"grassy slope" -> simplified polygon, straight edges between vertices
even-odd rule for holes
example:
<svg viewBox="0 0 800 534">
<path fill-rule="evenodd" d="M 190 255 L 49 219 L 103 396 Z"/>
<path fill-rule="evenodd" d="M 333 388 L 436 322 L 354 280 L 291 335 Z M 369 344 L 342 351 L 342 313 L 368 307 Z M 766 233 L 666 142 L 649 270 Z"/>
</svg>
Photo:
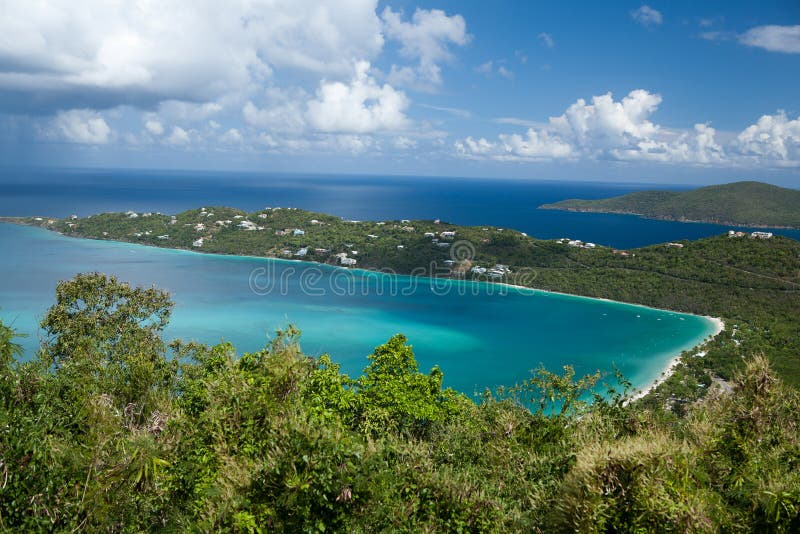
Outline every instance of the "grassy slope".
<svg viewBox="0 0 800 534">
<path fill-rule="evenodd" d="M 700 188 L 695 190 L 683 192 L 659 191 L 643 191 L 601 200 L 569 200 L 541 206 L 546 209 L 562 209 L 576 211 L 630 213 L 652 218 L 759 226 L 800 227 L 800 191 L 782 188 L 764 183 L 748 181 Z"/>
</svg>

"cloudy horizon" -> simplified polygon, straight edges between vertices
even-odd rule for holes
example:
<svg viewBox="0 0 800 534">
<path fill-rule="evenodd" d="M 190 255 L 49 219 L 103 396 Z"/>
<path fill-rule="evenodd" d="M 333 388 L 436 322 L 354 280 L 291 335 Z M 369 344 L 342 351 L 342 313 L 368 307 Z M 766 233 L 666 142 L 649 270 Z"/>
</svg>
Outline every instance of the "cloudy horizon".
<svg viewBox="0 0 800 534">
<path fill-rule="evenodd" d="M 451 2 L 434 6 L 366 0 L 229 2 L 222 10 L 215 2 L 69 2 L 50 0 L 38 3 L 6 2 L 0 20 L 0 152 L 7 165 L 54 165 L 320 171 L 513 177 L 526 176 L 662 180 L 678 175 L 702 183 L 733 177 L 795 184 L 800 172 L 800 9 L 788 2 L 765 7 L 727 3 L 693 8 L 653 2 L 589 7 L 567 19 L 568 7 L 508 4 L 485 16 L 473 5 Z"/>
</svg>

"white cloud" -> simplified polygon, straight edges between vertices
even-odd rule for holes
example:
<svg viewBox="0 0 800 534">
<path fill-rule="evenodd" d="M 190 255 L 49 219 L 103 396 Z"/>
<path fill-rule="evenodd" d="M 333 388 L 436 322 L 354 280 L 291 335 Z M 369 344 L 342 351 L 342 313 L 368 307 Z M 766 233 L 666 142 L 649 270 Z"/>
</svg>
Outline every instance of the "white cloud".
<svg viewBox="0 0 800 534">
<path fill-rule="evenodd" d="M 475 140 L 471 136 L 462 140 L 456 141 L 455 146 L 458 153 L 463 156 L 469 157 L 489 155 L 497 152 L 497 144 L 482 138 Z"/>
<path fill-rule="evenodd" d="M 497 73 L 501 76 L 507 79 L 512 79 L 515 77 L 514 76 L 513 72 L 508 69 L 504 66 L 500 65 L 497 70 Z"/>
<path fill-rule="evenodd" d="M 657 10 L 645 4 L 630 13 L 632 18 L 638 23 L 645 27 L 661 25 L 663 21 L 662 14 Z"/>
<path fill-rule="evenodd" d="M 220 141 L 225 144 L 239 144 L 243 142 L 243 138 L 239 130 L 235 128 L 231 128 L 221 136 Z"/>
<path fill-rule="evenodd" d="M 400 136 L 393 139 L 392 143 L 394 147 L 401 150 L 405 150 L 413 148 L 417 145 L 416 141 L 408 137 L 404 136 Z"/>
<path fill-rule="evenodd" d="M 554 48 L 555 44 L 551 34 L 544 32 L 538 33 L 538 37 L 547 48 Z"/>
<path fill-rule="evenodd" d="M 748 127 L 739 134 L 734 143 L 734 147 L 743 157 L 757 161 L 768 161 L 780 166 L 800 166 L 800 116 L 793 120 L 789 119 L 784 112 L 781 111 L 774 115 L 764 115 L 754 124 Z"/>
<path fill-rule="evenodd" d="M 495 69 L 495 61 L 490 60 L 472 69 L 475 72 L 487 76 L 491 76 L 496 74 L 507 79 L 514 79 L 514 73 L 503 65 L 502 64 L 502 60 L 499 65 Z"/>
<path fill-rule="evenodd" d="M 165 141 L 167 144 L 175 146 L 183 146 L 187 145 L 191 143 L 191 139 L 189 133 L 181 127 L 175 126 L 172 131 L 170 135 Z"/>
<path fill-rule="evenodd" d="M 800 53 L 800 25 L 789 26 L 769 25 L 752 28 L 740 36 L 738 41 L 748 46 L 756 47 L 775 52 L 792 53 Z"/>
<path fill-rule="evenodd" d="M 50 136 L 70 142 L 86 144 L 107 144 L 111 137 L 112 131 L 104 119 L 95 111 L 83 109 L 68 110 L 59 112 L 52 121 L 49 132 Z"/>
<path fill-rule="evenodd" d="M 402 20 L 402 12 L 396 12 L 387 6 L 381 16 L 387 38 L 400 43 L 400 54 L 413 60 L 418 60 L 418 65 L 414 67 L 399 67 L 393 64 L 388 79 L 390 83 L 423 89 L 434 89 L 442 83 L 440 63 L 452 60 L 449 44 L 463 46 L 469 42 L 470 36 L 466 31 L 466 21 L 459 15 L 448 16 L 441 10 L 416 9 L 409 23 Z"/>
<path fill-rule="evenodd" d="M 469 118 L 473 115 L 469 110 L 460 108 L 447 107 L 443 106 L 437 106 L 425 104 L 416 104 L 417 106 L 437 111 L 446 113 L 456 117 L 463 118 Z"/>
<path fill-rule="evenodd" d="M 645 138 L 654 134 L 658 128 L 647 119 L 657 108 L 661 101 L 661 96 L 644 90 L 633 90 L 619 102 L 614 101 L 611 93 L 593 97 L 591 105 L 580 99 L 570 106 L 563 115 L 550 119 L 550 124 L 563 135 L 574 138 L 578 145 L 589 151 L 602 150 L 610 147 L 623 145 L 637 139 Z"/>
<path fill-rule="evenodd" d="M 514 118 L 494 119 L 496 123 L 528 127 L 524 135 L 516 133 L 499 135 L 496 141 L 468 137 L 453 144 L 457 156 L 473 159 L 491 159 L 501 161 L 529 161 L 571 159 L 605 159 L 623 161 L 644 161 L 677 164 L 698 165 L 800 167 L 800 116 L 793 120 L 781 111 L 773 115 L 764 115 L 754 124 L 747 127 L 728 143 L 724 145 L 718 141 L 716 129 L 707 124 L 698 123 L 689 131 L 670 130 L 649 120 L 663 100 L 660 95 L 639 89 L 632 91 L 620 101 L 615 101 L 611 93 L 593 97 L 589 103 L 582 99 L 577 100 L 561 115 L 549 118 L 546 123 Z M 730 138 L 735 135 L 728 133 L 722 137 Z"/>
<path fill-rule="evenodd" d="M 720 162 L 724 159 L 724 151 L 715 141 L 715 129 L 700 123 L 690 133 L 677 133 L 663 129 L 649 120 L 662 101 L 661 96 L 644 90 L 634 90 L 617 102 L 610 93 L 593 97 L 589 103 L 580 98 L 560 116 L 552 117 L 545 123 L 509 118 L 495 119 L 497 123 L 529 126 L 525 134 L 500 134 L 496 143 L 483 139 L 475 140 L 469 137 L 455 144 L 457 154 L 468 157 L 488 158 L 498 160 L 546 160 L 587 158 L 592 159 L 641 160 L 678 163 L 706 164 Z"/>
<path fill-rule="evenodd" d="M 490 75 L 493 71 L 494 67 L 493 66 L 493 61 L 489 60 L 473 69 L 476 73 L 487 75 Z"/>
<path fill-rule="evenodd" d="M 147 131 L 154 135 L 159 136 L 164 133 L 164 128 L 161 122 L 156 120 L 147 120 L 145 123 L 145 127 Z"/>
<path fill-rule="evenodd" d="M 0 90 L 11 91 L 20 98 L 29 95 L 30 102 L 38 101 L 43 94 L 55 102 L 87 101 L 94 107 L 112 107 L 121 103 L 151 103 L 165 100 L 210 101 L 228 93 L 241 91 L 270 77 L 275 69 L 290 68 L 326 75 L 343 74 L 349 70 L 354 58 L 371 59 L 379 53 L 383 45 L 380 20 L 375 12 L 377 0 L 340 0 L 333 6 L 313 0 L 232 0 L 223 7 L 213 0 L 176 0 L 168 2 L 133 0 L 127 2 L 44 0 L 37 2 L 5 2 L 0 20 L 0 66 Z"/>
<path fill-rule="evenodd" d="M 307 121 L 315 130 L 327 132 L 358 133 L 399 130 L 407 128 L 411 123 L 404 113 L 410 103 L 403 92 L 396 90 L 386 83 L 380 87 L 368 73 L 370 66 L 368 62 L 358 62 L 355 75 L 349 84 L 338 82 L 323 82 L 317 92 L 316 98 L 307 103 Z"/>
<path fill-rule="evenodd" d="M 498 136 L 503 145 L 504 154 L 501 154 L 500 159 L 549 159 L 568 158 L 573 155 L 573 147 L 558 136 L 554 136 L 543 130 L 538 131 L 530 128 L 524 137 L 518 134 L 502 135 Z"/>
<path fill-rule="evenodd" d="M 299 133 L 305 130 L 307 126 L 305 117 L 307 102 L 311 97 L 301 89 L 285 89 L 274 87 L 265 91 L 263 98 L 263 107 L 259 108 L 252 101 L 248 101 L 242 109 L 243 117 L 248 124 L 262 128 L 266 128 L 276 132 L 286 132 Z"/>
</svg>

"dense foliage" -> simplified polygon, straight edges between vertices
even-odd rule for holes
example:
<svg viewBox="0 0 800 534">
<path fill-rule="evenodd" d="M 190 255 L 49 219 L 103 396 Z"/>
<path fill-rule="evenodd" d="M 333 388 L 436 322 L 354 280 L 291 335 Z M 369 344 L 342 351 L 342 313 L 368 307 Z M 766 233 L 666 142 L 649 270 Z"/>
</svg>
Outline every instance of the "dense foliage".
<svg viewBox="0 0 800 534">
<path fill-rule="evenodd" d="M 745 181 L 721 185 L 709 186 L 683 192 L 657 190 L 636 192 L 616 197 L 596 200 L 584 200 L 572 199 L 541 206 L 546 209 L 560 209 L 574 211 L 635 214 L 650 218 L 684 221 L 706 222 L 747 226 L 800 227 L 800 191 L 752 181 Z"/>
<path fill-rule="evenodd" d="M 169 350 L 160 336 L 172 309 L 168 296 L 157 289 L 134 288 L 100 274 L 86 274 L 58 285 L 55 304 L 41 322 L 46 334 L 38 355 L 21 364 L 11 329 L 0 327 L 0 529 L 20 531 L 185 531 L 288 532 L 593 531 L 632 532 L 797 531 L 800 526 L 800 393 L 775 377 L 765 357 L 754 357 L 732 377 L 733 393 L 716 393 L 688 406 L 683 418 L 657 404 L 625 404 L 624 391 L 611 391 L 587 404 L 587 395 L 603 378 L 596 375 L 576 379 L 570 367 L 560 376 L 541 369 L 520 385 L 485 396 L 479 404 L 442 386 L 442 371 L 420 372 L 406 339 L 399 335 L 374 350 L 361 377 L 349 378 L 326 355 L 316 360 L 302 355 L 295 328 L 283 330 L 261 352 L 238 355 L 230 344 L 211 346 L 173 342 Z"/>
</svg>

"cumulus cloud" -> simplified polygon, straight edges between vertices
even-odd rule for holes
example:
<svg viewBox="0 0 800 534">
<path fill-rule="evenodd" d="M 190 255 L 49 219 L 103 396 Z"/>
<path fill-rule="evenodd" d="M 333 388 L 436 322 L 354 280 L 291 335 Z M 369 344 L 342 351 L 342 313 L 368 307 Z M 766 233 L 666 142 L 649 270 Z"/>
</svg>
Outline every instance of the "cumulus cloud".
<svg viewBox="0 0 800 534">
<path fill-rule="evenodd" d="M 147 120 L 145 123 L 145 127 L 148 132 L 154 135 L 159 136 L 164 133 L 164 128 L 161 122 L 156 120 Z"/>
<path fill-rule="evenodd" d="M 544 32 L 538 33 L 538 37 L 546 48 L 554 48 L 555 44 L 551 34 Z"/>
<path fill-rule="evenodd" d="M 366 62 L 358 62 L 355 75 L 349 84 L 338 82 L 323 82 L 317 92 L 316 98 L 307 103 L 307 122 L 317 130 L 327 132 L 363 133 L 382 131 L 401 130 L 409 126 L 410 122 L 404 113 L 409 104 L 406 95 L 387 84 L 380 86 L 369 74 L 370 65 Z"/>
<path fill-rule="evenodd" d="M 600 151 L 613 147 L 622 146 L 653 135 L 659 128 L 647 119 L 657 108 L 662 99 L 660 95 L 643 90 L 634 90 L 620 101 L 614 101 L 611 93 L 593 97 L 590 105 L 583 99 L 579 99 L 569 107 L 563 115 L 550 119 L 551 126 L 562 135 L 574 139 L 577 144 L 588 151 Z"/>
<path fill-rule="evenodd" d="M 434 10 L 416 9 L 409 23 L 403 20 L 402 13 L 393 11 L 390 7 L 386 7 L 381 16 L 386 37 L 400 44 L 400 55 L 418 61 L 418 65 L 414 67 L 399 67 L 393 64 L 388 79 L 391 84 L 420 88 L 434 88 L 442 83 L 440 63 L 452 60 L 452 55 L 449 49 L 450 45 L 464 46 L 469 42 L 470 36 L 466 30 L 466 21 L 459 15 L 448 16 L 443 10 Z"/>
<path fill-rule="evenodd" d="M 756 123 L 747 127 L 725 146 L 718 141 L 716 130 L 708 124 L 698 123 L 691 130 L 683 131 L 664 128 L 650 119 L 663 101 L 660 95 L 639 89 L 633 91 L 617 102 L 610 93 L 593 97 L 590 102 L 580 99 L 568 107 L 564 113 L 545 122 L 537 122 L 514 118 L 494 119 L 498 123 L 528 127 L 524 134 L 515 133 L 499 135 L 496 141 L 470 137 L 454 142 L 455 155 L 471 159 L 491 159 L 501 161 L 527 161 L 575 159 L 602 159 L 622 161 L 644 161 L 677 164 L 702 165 L 800 167 L 800 116 L 793 120 L 783 112 L 760 117 Z"/>
<path fill-rule="evenodd" d="M 630 13 L 632 18 L 638 23 L 646 27 L 662 25 L 663 19 L 661 12 L 645 4 Z"/>
<path fill-rule="evenodd" d="M 185 146 L 191 143 L 191 139 L 189 133 L 185 130 L 179 126 L 175 126 L 169 136 L 165 141 L 167 144 L 175 146 Z"/>
<path fill-rule="evenodd" d="M 739 41 L 744 45 L 761 48 L 769 51 L 787 53 L 800 53 L 800 25 L 789 26 L 769 25 L 755 27 L 751 29 L 739 36 Z"/>
<path fill-rule="evenodd" d="M 781 111 L 774 115 L 764 115 L 754 124 L 749 126 L 738 135 L 734 143 L 734 147 L 743 157 L 757 161 L 768 161 L 780 166 L 800 166 L 800 116 L 793 120 L 788 119 L 785 112 Z"/>
<path fill-rule="evenodd" d="M 580 99 L 568 107 L 564 113 L 539 124 L 518 119 L 503 118 L 496 121 L 504 124 L 530 125 L 525 134 L 500 134 L 497 142 L 469 137 L 455 144 L 456 153 L 464 157 L 474 157 L 501 160 L 545 160 L 582 158 L 694 163 L 710 163 L 722 161 L 724 152 L 715 139 L 715 129 L 703 124 L 697 124 L 692 132 L 680 133 L 666 131 L 651 121 L 650 117 L 662 102 L 662 96 L 643 90 L 634 90 L 617 102 L 610 93 L 593 97 L 590 102 Z"/>
<path fill-rule="evenodd" d="M 0 98 L 17 111 L 50 102 L 53 108 L 76 102 L 91 103 L 92 107 L 112 107 L 122 103 L 148 105 L 165 100 L 212 101 L 224 94 L 240 91 L 271 77 L 275 68 L 300 69 L 324 75 L 348 73 L 354 58 L 370 59 L 379 53 L 384 43 L 375 0 L 340 0 L 335 7 L 312 0 L 232 0 L 223 7 L 210 0 L 177 0 L 165 3 L 136 0 L 128 2 L 45 0 L 38 2 L 5 2 L 0 23 L 0 92 Z"/>
<path fill-rule="evenodd" d="M 80 109 L 58 112 L 52 121 L 49 133 L 52 137 L 70 142 L 86 144 L 107 144 L 111 137 L 112 131 L 102 116 L 92 110 Z"/>
<path fill-rule="evenodd" d="M 307 103 L 311 97 L 301 89 L 285 89 L 274 87 L 264 91 L 262 107 L 259 107 L 251 101 L 247 101 L 242 110 L 243 117 L 248 124 L 261 128 L 266 128 L 276 132 L 302 133 L 306 128 L 306 111 Z"/>
<path fill-rule="evenodd" d="M 222 143 L 227 144 L 239 144 L 243 142 L 243 137 L 239 131 L 239 130 L 235 128 L 231 128 L 222 135 L 220 139 Z"/>
</svg>

